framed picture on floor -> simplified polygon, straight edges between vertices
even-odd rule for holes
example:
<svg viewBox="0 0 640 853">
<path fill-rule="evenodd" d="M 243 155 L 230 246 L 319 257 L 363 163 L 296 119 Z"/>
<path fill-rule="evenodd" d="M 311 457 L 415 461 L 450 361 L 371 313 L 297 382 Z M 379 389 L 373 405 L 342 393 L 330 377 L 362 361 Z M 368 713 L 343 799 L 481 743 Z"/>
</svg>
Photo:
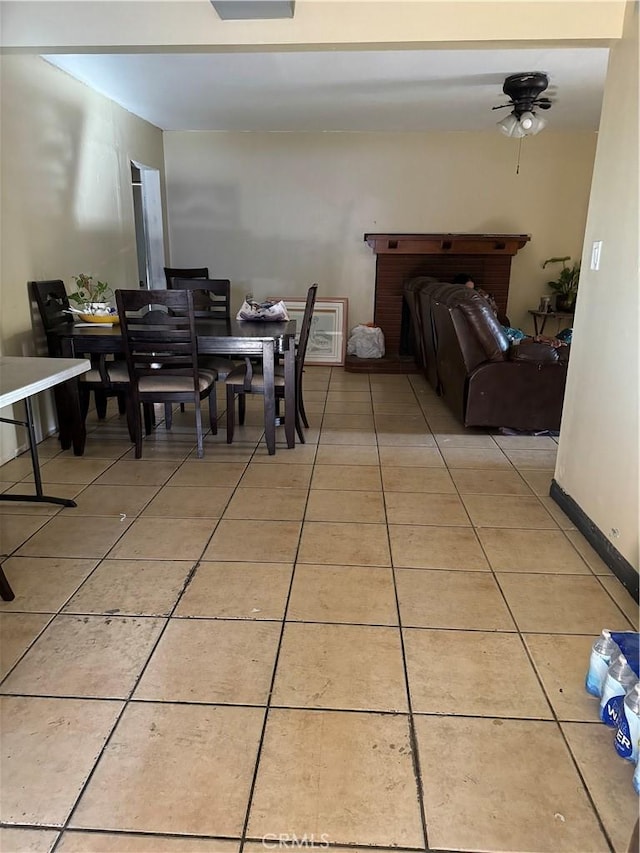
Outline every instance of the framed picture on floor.
<svg viewBox="0 0 640 853">
<path fill-rule="evenodd" d="M 348 311 L 348 298 L 336 298 L 316 299 L 312 318 L 305 363 L 323 365 L 344 365 L 346 350 Z M 285 303 L 290 319 L 295 320 L 297 325 L 297 341 L 301 328 L 305 309 L 306 297 L 287 297 L 281 297 Z"/>
</svg>

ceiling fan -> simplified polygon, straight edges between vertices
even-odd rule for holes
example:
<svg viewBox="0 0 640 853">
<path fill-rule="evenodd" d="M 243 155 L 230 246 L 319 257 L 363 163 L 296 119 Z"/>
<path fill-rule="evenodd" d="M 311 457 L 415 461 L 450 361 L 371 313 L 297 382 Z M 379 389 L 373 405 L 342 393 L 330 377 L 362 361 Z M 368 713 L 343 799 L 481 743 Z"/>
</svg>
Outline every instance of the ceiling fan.
<svg viewBox="0 0 640 853">
<path fill-rule="evenodd" d="M 511 107 L 511 112 L 507 117 L 498 122 L 498 126 L 503 133 L 508 136 L 518 138 L 529 135 L 535 135 L 546 126 L 546 121 L 536 114 L 536 110 L 549 110 L 552 105 L 550 98 L 541 95 L 548 88 L 549 80 L 547 74 L 540 72 L 525 72 L 507 76 L 503 85 L 503 91 L 510 99 L 508 103 L 492 107 L 493 110 Z"/>
</svg>

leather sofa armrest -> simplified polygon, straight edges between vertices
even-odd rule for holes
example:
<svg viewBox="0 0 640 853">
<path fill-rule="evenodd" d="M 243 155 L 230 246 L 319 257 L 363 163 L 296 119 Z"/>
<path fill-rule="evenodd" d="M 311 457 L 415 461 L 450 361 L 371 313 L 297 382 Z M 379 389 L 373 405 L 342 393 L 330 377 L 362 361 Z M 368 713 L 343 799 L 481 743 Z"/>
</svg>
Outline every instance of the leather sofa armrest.
<svg viewBox="0 0 640 853">
<path fill-rule="evenodd" d="M 522 361 L 539 364 L 556 363 L 564 363 L 568 360 L 569 350 L 569 346 L 554 347 L 548 343 L 531 339 L 526 339 L 517 344 L 511 346 L 509 352 L 509 361 Z"/>
</svg>

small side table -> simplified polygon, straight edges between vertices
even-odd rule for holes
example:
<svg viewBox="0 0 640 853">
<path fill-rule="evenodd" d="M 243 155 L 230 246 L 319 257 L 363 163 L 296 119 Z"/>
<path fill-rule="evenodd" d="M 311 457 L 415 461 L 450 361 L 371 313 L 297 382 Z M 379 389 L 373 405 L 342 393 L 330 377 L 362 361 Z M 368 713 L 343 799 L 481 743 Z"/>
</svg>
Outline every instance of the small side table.
<svg viewBox="0 0 640 853">
<path fill-rule="evenodd" d="M 535 335 L 543 334 L 546 323 L 549 318 L 553 318 L 559 321 L 562 320 L 569 320 L 573 321 L 574 313 L 553 311 L 543 312 L 535 310 L 529 310 L 528 312 L 533 318 Z"/>
</svg>

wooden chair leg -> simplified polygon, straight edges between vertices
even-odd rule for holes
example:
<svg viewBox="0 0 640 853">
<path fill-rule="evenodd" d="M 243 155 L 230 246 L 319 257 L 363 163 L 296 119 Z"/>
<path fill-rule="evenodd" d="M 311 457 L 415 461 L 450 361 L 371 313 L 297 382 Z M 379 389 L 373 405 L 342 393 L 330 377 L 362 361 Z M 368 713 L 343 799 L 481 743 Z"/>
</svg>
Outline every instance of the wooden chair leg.
<svg viewBox="0 0 640 853">
<path fill-rule="evenodd" d="M 153 405 L 154 404 L 148 403 L 143 404 L 144 416 L 145 435 L 150 435 L 153 429 L 155 421 L 155 415 Z"/>
<path fill-rule="evenodd" d="M 130 414 L 128 415 L 129 421 L 133 428 L 134 433 L 135 451 L 135 458 L 139 459 L 142 455 L 142 421 L 140 411 L 140 400 L 132 394 L 128 396 L 127 402 Z M 145 422 L 147 417 L 147 407 L 145 404 Z"/>
<path fill-rule="evenodd" d="M 167 430 L 171 430 L 172 424 L 172 403 L 164 403 L 165 415 L 165 426 Z"/>
<path fill-rule="evenodd" d="M 96 389 L 94 393 L 96 409 L 97 415 L 99 419 L 105 419 L 107 410 L 107 397 L 106 392 L 102 390 Z"/>
<path fill-rule="evenodd" d="M 216 388 L 214 383 L 210 394 L 209 395 L 209 415 L 211 430 L 213 435 L 217 435 L 218 430 L 217 417 L 217 405 Z"/>
<path fill-rule="evenodd" d="M 226 414 L 227 436 L 227 443 L 230 444 L 233 442 L 233 438 L 235 425 L 235 410 L 234 391 L 232 385 L 226 385 Z"/>
<path fill-rule="evenodd" d="M 297 391 L 297 402 L 296 407 L 299 412 L 300 417 L 305 427 L 308 429 L 309 425 L 305 411 L 303 398 L 302 393 L 302 389 L 300 386 Z"/>
<path fill-rule="evenodd" d="M 117 394 L 118 408 L 119 414 L 122 415 L 126 414 L 127 409 L 127 405 L 126 400 L 127 400 L 127 396 L 125 392 L 120 392 Z"/>
<path fill-rule="evenodd" d="M 133 408 L 130 404 L 128 399 L 124 402 L 126 402 L 126 412 L 128 431 L 131 442 L 135 444 L 136 440 L 136 434 L 135 419 L 134 415 Z"/>
<path fill-rule="evenodd" d="M 296 432 L 301 443 L 306 443 L 306 441 L 302 427 L 301 420 L 298 412 L 296 409 L 295 416 L 295 424 Z"/>
<path fill-rule="evenodd" d="M 238 419 L 241 426 L 245 424 L 246 408 L 246 396 L 243 392 L 238 395 Z"/>
<path fill-rule="evenodd" d="M 197 398 L 195 408 L 195 417 L 197 441 L 197 454 L 198 458 L 202 458 L 204 456 L 203 437 L 202 420 L 200 404 L 200 400 Z"/>
<path fill-rule="evenodd" d="M 276 437 L 275 414 L 275 407 L 270 406 L 266 397 L 264 400 L 265 434 L 265 441 L 269 455 L 274 455 L 276 451 Z"/>
</svg>

